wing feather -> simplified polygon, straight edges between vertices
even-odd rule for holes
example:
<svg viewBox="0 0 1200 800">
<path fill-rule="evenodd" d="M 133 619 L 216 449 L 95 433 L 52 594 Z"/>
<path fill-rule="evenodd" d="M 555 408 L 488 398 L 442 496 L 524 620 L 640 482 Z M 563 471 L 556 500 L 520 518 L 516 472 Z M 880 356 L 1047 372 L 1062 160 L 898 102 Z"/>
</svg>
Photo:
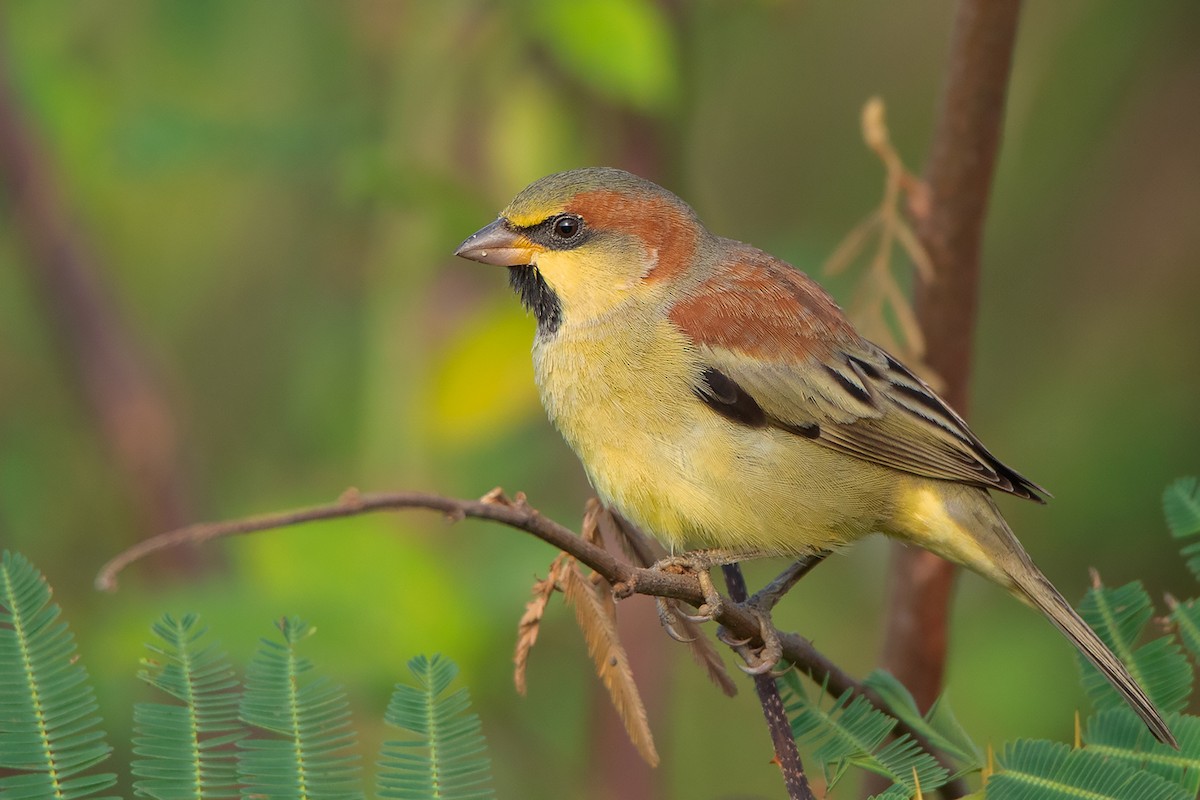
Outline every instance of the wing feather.
<svg viewBox="0 0 1200 800">
<path fill-rule="evenodd" d="M 706 367 L 697 395 L 733 420 L 732 408 L 753 408 L 755 424 L 770 424 L 846 454 L 912 474 L 995 489 L 1040 502 L 1045 491 L 992 456 L 967 425 L 929 386 L 884 350 L 858 336 L 832 299 L 801 272 L 748 246 L 671 310 L 671 320 L 694 342 Z"/>
</svg>

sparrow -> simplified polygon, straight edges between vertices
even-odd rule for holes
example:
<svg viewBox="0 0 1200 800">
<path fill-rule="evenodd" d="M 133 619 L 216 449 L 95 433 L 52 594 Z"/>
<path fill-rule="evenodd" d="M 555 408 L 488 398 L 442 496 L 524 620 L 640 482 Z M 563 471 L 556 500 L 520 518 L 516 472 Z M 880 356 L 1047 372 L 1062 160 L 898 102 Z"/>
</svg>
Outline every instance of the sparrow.
<svg viewBox="0 0 1200 800">
<path fill-rule="evenodd" d="M 876 532 L 926 549 L 982 575 L 1044 614 L 1110 682 L 1160 742 L 1176 742 L 1157 708 L 1125 667 L 1038 569 L 1002 517 L 989 490 L 1044 503 L 1045 490 L 995 458 L 955 411 L 898 359 L 859 335 L 830 295 L 801 271 L 759 249 L 709 232 L 685 201 L 654 183 L 615 168 L 587 168 L 549 175 L 523 189 L 497 219 L 463 241 L 455 255 L 508 269 L 509 281 L 537 323 L 532 352 L 537 385 L 548 417 L 577 455 L 601 501 L 660 540 L 672 553 L 700 551 L 702 568 L 752 557 L 810 558 Z"/>
</svg>

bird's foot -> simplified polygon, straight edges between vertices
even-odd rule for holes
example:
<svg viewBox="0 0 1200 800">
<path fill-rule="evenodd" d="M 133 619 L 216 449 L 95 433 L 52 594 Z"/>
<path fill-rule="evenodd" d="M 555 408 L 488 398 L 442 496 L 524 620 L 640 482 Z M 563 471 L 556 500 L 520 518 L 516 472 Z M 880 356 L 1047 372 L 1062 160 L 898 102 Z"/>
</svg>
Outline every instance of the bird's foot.
<svg viewBox="0 0 1200 800">
<path fill-rule="evenodd" d="M 821 550 L 798 559 L 769 584 L 747 600 L 745 606 L 759 623 L 759 637 L 763 644 L 759 647 L 752 647 L 751 643 L 755 638 L 735 639 L 723 627 L 717 631 L 718 639 L 729 646 L 743 658 L 745 665 L 739 665 L 747 674 L 756 675 L 768 673 L 782 657 L 782 644 L 770 616 L 773 608 L 796 583 L 829 555 L 831 551 Z"/>
<path fill-rule="evenodd" d="M 691 621 L 691 616 L 678 612 L 675 601 L 661 596 L 655 598 L 656 607 L 660 623 L 667 634 L 673 639 L 682 643 L 689 643 L 696 641 L 694 637 L 683 635 L 676 629 L 681 626 L 680 617 Z"/>
<path fill-rule="evenodd" d="M 759 606 L 757 602 L 750 600 L 745 607 L 756 619 L 759 625 L 759 638 L 763 644 L 757 647 L 751 645 L 753 638 L 741 639 L 733 638 L 725 628 L 720 628 L 717 633 L 717 638 L 741 656 L 745 663 L 737 666 L 749 675 L 761 675 L 769 673 L 781 659 L 783 654 L 782 643 L 771 619 L 769 611 Z"/>
<path fill-rule="evenodd" d="M 697 615 L 680 614 L 691 622 L 701 623 L 710 621 L 720 614 L 723 606 L 723 600 L 714 585 L 708 571 L 713 565 L 730 562 L 712 561 L 712 554 L 723 551 L 696 551 L 680 556 L 673 556 L 659 560 L 650 569 L 677 574 L 694 574 L 698 580 L 704 600 L 697 610 Z M 664 609 L 674 617 L 666 602 L 660 599 L 659 606 L 660 620 L 664 620 Z"/>
<path fill-rule="evenodd" d="M 650 569 L 677 574 L 694 574 L 697 578 L 704 598 L 695 615 L 683 613 L 672 599 L 657 597 L 656 604 L 660 621 L 668 635 L 680 642 L 689 642 L 694 640 L 679 633 L 681 619 L 691 623 L 701 623 L 711 621 L 721 614 L 724 602 L 708 572 L 711 567 L 733 563 L 762 555 L 761 553 L 712 549 L 694 551 L 658 560 Z M 795 581 L 823 558 L 825 553 L 811 557 L 811 562 L 791 568 L 796 573 L 786 587 L 782 586 L 783 576 L 747 602 L 745 607 L 758 620 L 759 630 L 758 636 L 745 639 L 734 638 L 724 627 L 718 630 L 717 637 L 741 656 L 746 663 L 739 667 L 749 674 L 758 675 L 769 673 L 782 657 L 782 644 L 770 617 L 770 611 L 778 600 Z M 761 644 L 755 646 L 751 643 L 760 640 Z"/>
</svg>

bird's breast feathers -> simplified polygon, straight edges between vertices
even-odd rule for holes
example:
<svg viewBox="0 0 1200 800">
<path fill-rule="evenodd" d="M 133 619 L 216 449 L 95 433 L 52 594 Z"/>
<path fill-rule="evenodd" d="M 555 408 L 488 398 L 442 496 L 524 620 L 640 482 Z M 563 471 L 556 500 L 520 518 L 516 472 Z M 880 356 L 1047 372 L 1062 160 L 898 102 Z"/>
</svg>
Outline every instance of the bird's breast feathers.
<svg viewBox="0 0 1200 800">
<path fill-rule="evenodd" d="M 697 389 L 704 384 L 706 367 L 701 350 L 668 316 L 652 309 L 625 309 L 621 313 L 576 326 L 567 318 L 553 337 L 540 338 L 534 348 L 535 372 L 546 413 L 581 459 L 597 493 L 627 516 L 675 548 L 704 546 L 792 553 L 849 541 L 873 531 L 885 507 L 883 485 L 891 471 L 861 465 L 781 428 L 744 424 L 714 411 Z"/>
</svg>

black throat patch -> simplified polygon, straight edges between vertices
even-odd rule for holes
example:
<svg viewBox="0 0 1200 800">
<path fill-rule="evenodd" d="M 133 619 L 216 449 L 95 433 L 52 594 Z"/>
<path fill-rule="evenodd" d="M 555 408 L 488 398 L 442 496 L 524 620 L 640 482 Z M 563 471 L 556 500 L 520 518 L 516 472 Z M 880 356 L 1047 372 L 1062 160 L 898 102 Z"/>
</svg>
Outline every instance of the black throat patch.
<svg viewBox="0 0 1200 800">
<path fill-rule="evenodd" d="M 561 322 L 562 309 L 558 296 L 548 285 L 535 267 L 530 265 L 509 267 L 509 283 L 518 294 L 521 302 L 534 316 L 537 323 L 539 335 L 550 335 L 556 332 Z"/>
</svg>

